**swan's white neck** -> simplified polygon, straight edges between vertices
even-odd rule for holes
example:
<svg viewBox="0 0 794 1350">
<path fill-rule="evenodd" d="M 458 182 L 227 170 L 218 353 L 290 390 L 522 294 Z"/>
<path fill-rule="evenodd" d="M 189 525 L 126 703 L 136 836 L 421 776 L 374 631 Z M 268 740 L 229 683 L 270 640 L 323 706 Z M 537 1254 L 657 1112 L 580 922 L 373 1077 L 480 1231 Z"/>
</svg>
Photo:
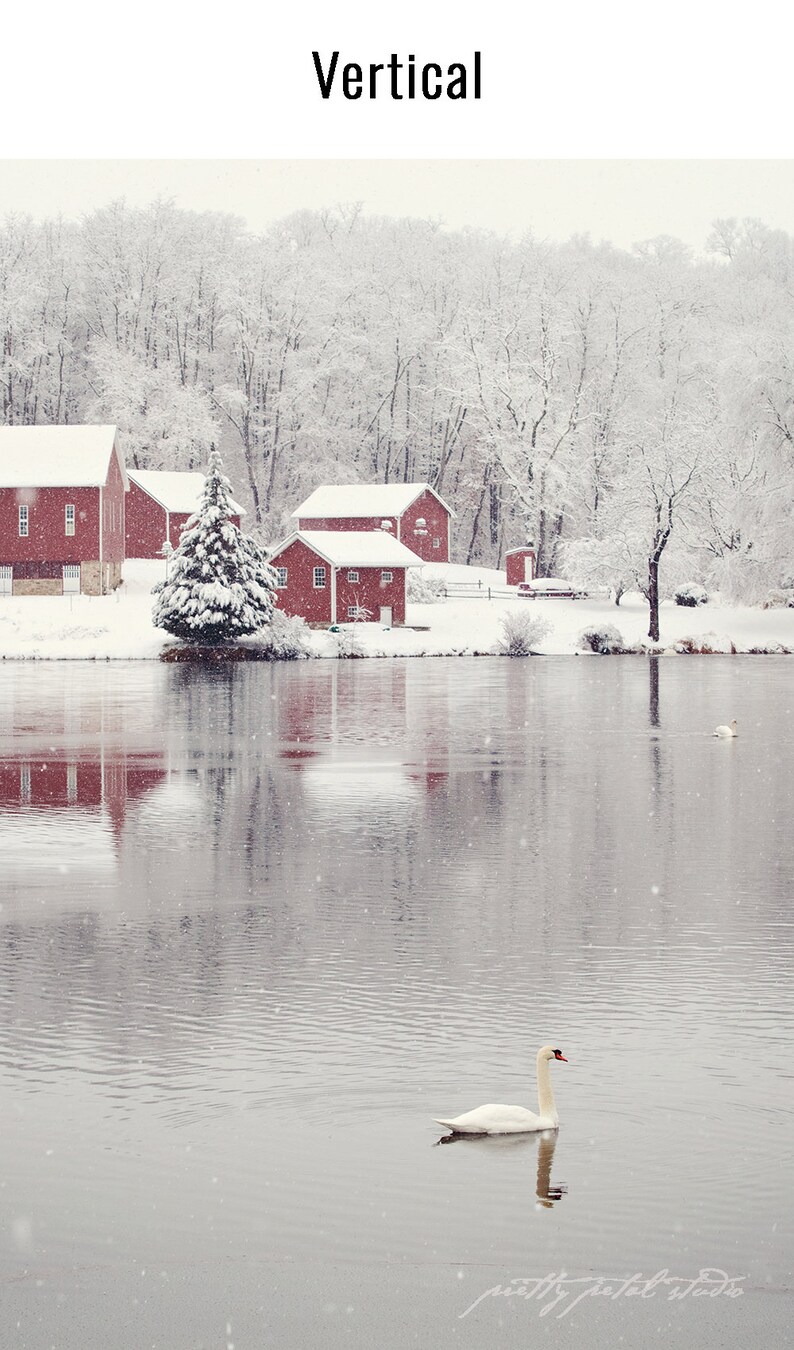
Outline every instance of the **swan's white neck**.
<svg viewBox="0 0 794 1350">
<path fill-rule="evenodd" d="M 540 1118 L 552 1120 L 555 1128 L 558 1124 L 558 1116 L 552 1086 L 550 1074 L 550 1061 L 539 1053 L 537 1060 L 537 1080 L 539 1111 Z"/>
</svg>

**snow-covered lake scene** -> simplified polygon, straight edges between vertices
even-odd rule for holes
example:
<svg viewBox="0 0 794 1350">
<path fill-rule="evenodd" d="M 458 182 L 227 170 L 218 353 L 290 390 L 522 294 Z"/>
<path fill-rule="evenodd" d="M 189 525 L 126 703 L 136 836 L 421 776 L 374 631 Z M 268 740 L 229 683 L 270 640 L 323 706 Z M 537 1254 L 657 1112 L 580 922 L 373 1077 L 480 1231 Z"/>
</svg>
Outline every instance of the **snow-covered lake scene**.
<svg viewBox="0 0 794 1350">
<path fill-rule="evenodd" d="M 401 210 L 304 192 L 265 221 L 236 212 L 232 175 L 211 210 L 202 196 L 103 197 L 102 176 L 77 210 L 17 203 L 0 228 L 0 1345 L 28 1350 L 237 1350 L 428 1346 L 785 1346 L 791 1325 L 794 1182 L 791 970 L 794 774 L 794 396 L 794 222 L 764 221 L 751 191 L 680 240 L 660 205 L 655 233 L 590 237 L 585 196 L 576 229 L 533 226 L 531 170 L 517 161 L 509 173 L 527 176 L 525 214 L 500 230 L 416 206 Z M 476 197 L 476 169 L 454 170 Z"/>
</svg>

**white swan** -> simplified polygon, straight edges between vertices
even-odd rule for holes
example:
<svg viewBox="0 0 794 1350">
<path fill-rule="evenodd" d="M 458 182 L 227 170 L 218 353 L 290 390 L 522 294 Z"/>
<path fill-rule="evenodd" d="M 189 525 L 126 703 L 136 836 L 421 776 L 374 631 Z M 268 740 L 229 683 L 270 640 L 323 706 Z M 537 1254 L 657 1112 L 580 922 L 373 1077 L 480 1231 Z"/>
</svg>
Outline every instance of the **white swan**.
<svg viewBox="0 0 794 1350">
<path fill-rule="evenodd" d="M 737 736 L 737 722 L 734 718 L 729 725 L 720 725 L 715 728 L 713 735 L 722 738 L 729 738 Z"/>
<path fill-rule="evenodd" d="M 451 1119 L 435 1118 L 437 1123 L 459 1134 L 495 1135 L 500 1134 L 522 1133 L 557 1128 L 559 1123 L 550 1077 L 549 1064 L 551 1060 L 567 1061 L 559 1049 L 544 1045 L 537 1053 L 537 1079 L 539 1114 L 534 1113 L 523 1107 L 498 1104 L 488 1104 Z"/>
</svg>

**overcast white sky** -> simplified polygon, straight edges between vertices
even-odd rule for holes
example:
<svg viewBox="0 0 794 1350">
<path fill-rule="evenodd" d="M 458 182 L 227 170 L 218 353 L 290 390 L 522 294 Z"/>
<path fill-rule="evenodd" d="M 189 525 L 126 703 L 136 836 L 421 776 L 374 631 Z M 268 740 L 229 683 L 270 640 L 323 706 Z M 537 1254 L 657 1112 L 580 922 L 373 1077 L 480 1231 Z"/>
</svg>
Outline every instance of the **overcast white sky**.
<svg viewBox="0 0 794 1350">
<path fill-rule="evenodd" d="M 510 0 L 403 0 L 395 10 L 365 0 L 304 0 L 300 6 L 245 5 L 229 21 L 185 23 L 183 6 L 148 0 L 109 9 L 104 0 L 73 0 L 68 7 L 44 0 L 33 64 L 12 59 L 4 66 L 4 153 L 18 157 L 0 162 L 0 217 L 10 211 L 75 218 L 122 195 L 135 205 L 170 196 L 183 208 L 233 211 L 255 231 L 292 210 L 361 200 L 367 213 L 437 217 L 453 228 L 467 225 L 560 239 L 579 231 L 623 246 L 665 232 L 701 250 L 716 216 L 753 216 L 794 233 L 794 136 L 790 105 L 792 17 L 772 0 L 757 0 L 739 20 L 715 0 L 674 0 L 638 7 L 635 0 L 567 0 L 566 6 Z M 407 52 L 445 63 L 482 51 L 483 93 L 481 101 L 365 100 L 320 97 L 312 50 L 364 63 Z M 3 41 L 8 52 L 25 52 L 30 41 L 29 11 L 13 4 L 4 17 Z"/>
<path fill-rule="evenodd" d="M 582 231 L 622 246 L 665 232 L 701 250 L 715 217 L 754 216 L 794 234 L 794 161 L 780 160 L 196 160 L 21 160 L 0 161 L 0 215 L 20 211 L 38 218 L 58 214 L 74 219 L 121 196 L 136 205 L 146 205 L 158 196 L 172 197 L 181 208 L 221 210 L 241 215 L 254 232 L 287 213 L 305 207 L 328 207 L 340 202 L 362 201 L 367 212 L 394 216 L 409 215 L 439 218 L 452 228 L 468 225 L 519 234 L 530 229 L 536 236 L 560 239 Z"/>
</svg>

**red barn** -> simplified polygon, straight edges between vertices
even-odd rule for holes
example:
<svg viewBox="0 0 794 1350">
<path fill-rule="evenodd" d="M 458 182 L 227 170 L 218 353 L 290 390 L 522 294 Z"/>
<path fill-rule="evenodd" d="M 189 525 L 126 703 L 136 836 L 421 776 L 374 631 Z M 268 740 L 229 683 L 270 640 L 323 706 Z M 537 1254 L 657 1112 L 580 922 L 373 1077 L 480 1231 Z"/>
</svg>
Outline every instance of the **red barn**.
<svg viewBox="0 0 794 1350">
<path fill-rule="evenodd" d="M 131 558 L 163 558 L 163 545 L 167 541 L 176 549 L 183 528 L 190 516 L 198 509 L 206 478 L 201 472 L 184 472 L 129 470 L 130 489 L 126 511 L 126 555 Z M 235 513 L 231 518 L 234 524 L 239 527 L 244 510 L 233 502 Z"/>
<path fill-rule="evenodd" d="M 421 558 L 381 529 L 366 531 L 299 531 L 279 544 L 267 560 L 277 571 L 277 603 L 284 612 L 316 624 L 332 624 L 366 620 L 397 626 L 405 624 L 406 588 L 406 567 L 422 565 Z"/>
<path fill-rule="evenodd" d="M 505 556 L 506 562 L 506 580 L 508 585 L 514 585 L 535 580 L 536 554 L 533 544 L 529 544 L 508 550 Z"/>
<path fill-rule="evenodd" d="M 391 484 L 324 485 L 316 490 L 292 513 L 299 531 L 362 531 L 383 530 L 408 547 L 424 561 L 446 563 L 450 560 L 450 527 L 455 512 L 427 483 Z"/>
<path fill-rule="evenodd" d="M 125 496 L 130 486 L 118 447 L 115 426 L 18 426 L 0 428 L 0 595 L 106 594 L 120 584 L 125 550 Z"/>
</svg>

